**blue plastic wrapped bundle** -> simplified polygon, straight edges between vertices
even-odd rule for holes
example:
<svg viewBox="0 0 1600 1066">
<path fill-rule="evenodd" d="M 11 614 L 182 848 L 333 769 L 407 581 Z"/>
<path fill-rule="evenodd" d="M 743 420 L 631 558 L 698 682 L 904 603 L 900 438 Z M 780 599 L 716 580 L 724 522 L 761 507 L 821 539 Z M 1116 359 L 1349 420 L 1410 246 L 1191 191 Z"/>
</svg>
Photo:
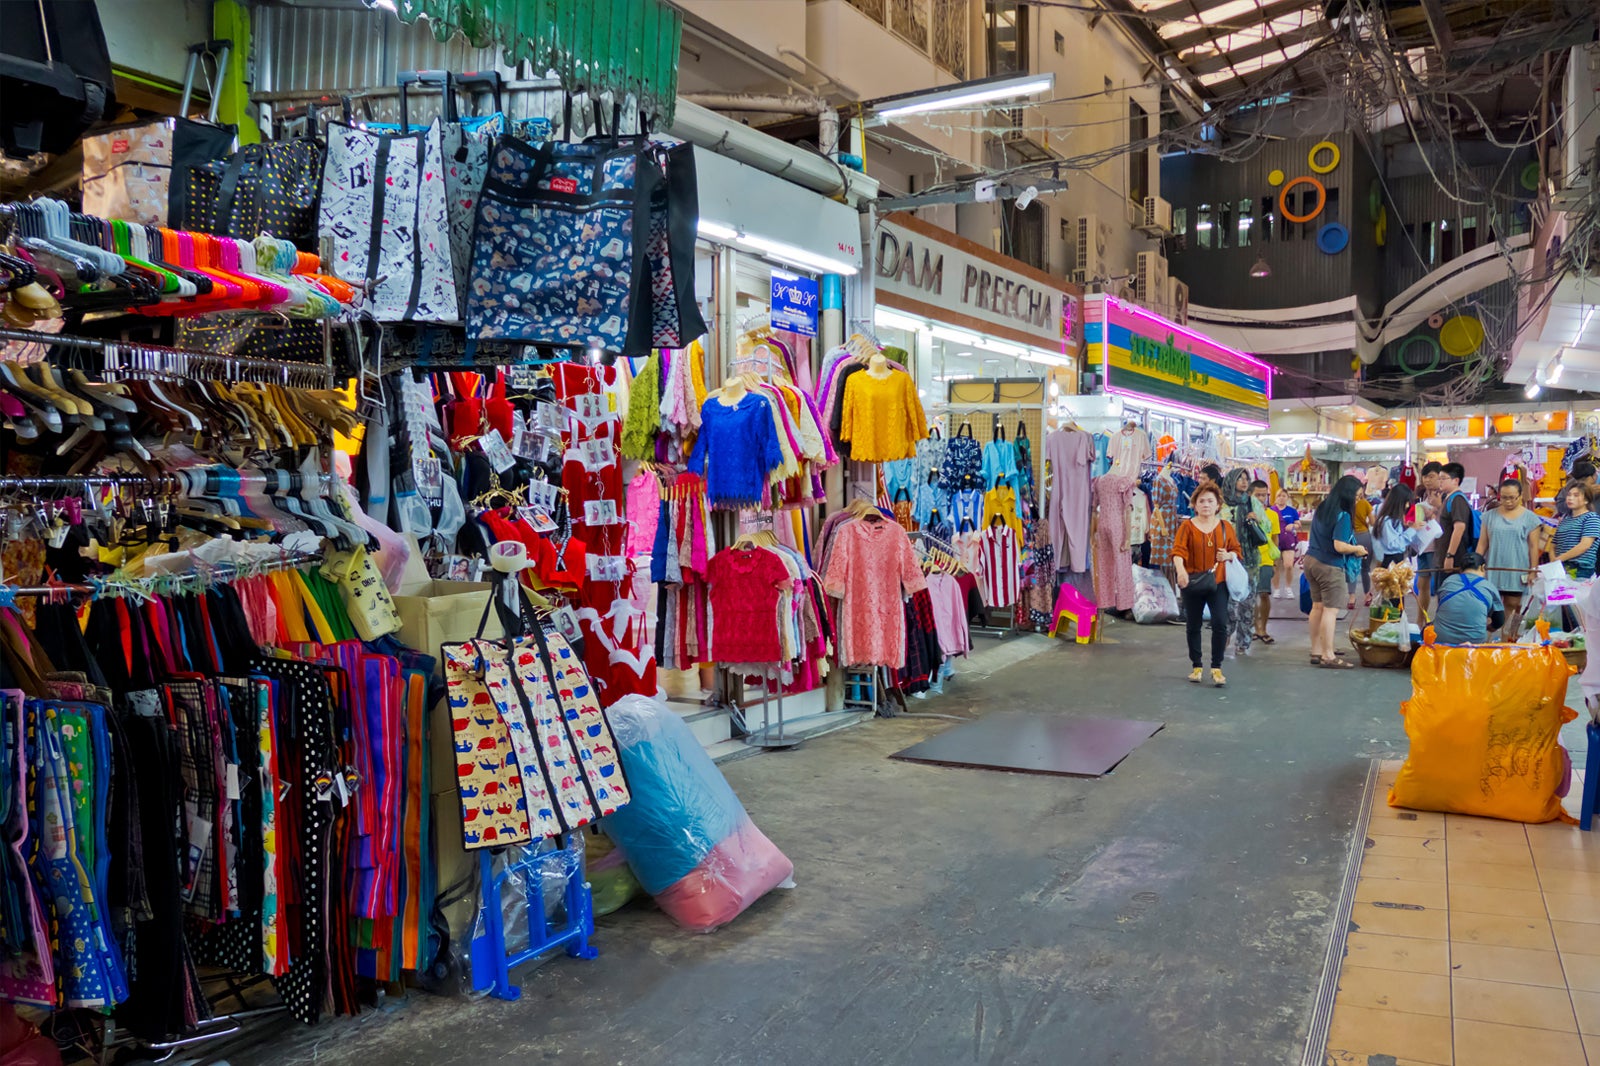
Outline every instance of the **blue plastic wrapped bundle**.
<svg viewBox="0 0 1600 1066">
<path fill-rule="evenodd" d="M 633 797 L 629 805 L 602 820 L 602 828 L 616 843 L 642 886 L 672 918 L 691 929 L 708 930 L 726 923 L 771 889 L 792 882 L 793 865 L 752 823 L 739 800 L 687 725 L 663 703 L 641 696 L 628 696 L 606 711 Z"/>
</svg>

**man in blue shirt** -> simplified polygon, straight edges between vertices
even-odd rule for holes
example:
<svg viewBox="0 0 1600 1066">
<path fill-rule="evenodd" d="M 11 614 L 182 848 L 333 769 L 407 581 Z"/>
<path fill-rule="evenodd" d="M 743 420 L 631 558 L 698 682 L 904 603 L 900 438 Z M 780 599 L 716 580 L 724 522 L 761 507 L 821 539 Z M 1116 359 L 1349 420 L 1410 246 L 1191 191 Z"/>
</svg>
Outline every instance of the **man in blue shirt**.
<svg viewBox="0 0 1600 1066">
<path fill-rule="evenodd" d="M 1505 623 L 1504 607 L 1498 591 L 1486 578 L 1484 558 L 1475 551 L 1469 551 L 1461 558 L 1461 571 L 1448 575 L 1441 585 L 1433 623 L 1438 643 L 1453 645 L 1477 644 L 1486 642 L 1490 632 L 1500 629 Z"/>
</svg>

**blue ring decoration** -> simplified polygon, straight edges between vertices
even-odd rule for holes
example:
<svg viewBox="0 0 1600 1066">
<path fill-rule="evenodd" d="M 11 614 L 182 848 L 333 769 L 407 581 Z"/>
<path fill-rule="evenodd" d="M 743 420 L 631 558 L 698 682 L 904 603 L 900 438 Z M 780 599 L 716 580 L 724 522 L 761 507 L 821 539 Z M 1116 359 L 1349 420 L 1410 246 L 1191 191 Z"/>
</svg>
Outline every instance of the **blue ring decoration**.
<svg viewBox="0 0 1600 1066">
<path fill-rule="evenodd" d="M 1319 228 L 1316 241 L 1318 247 L 1324 254 L 1333 255 L 1343 251 L 1347 247 L 1349 240 L 1349 230 L 1342 224 L 1335 222 L 1325 224 Z"/>
</svg>

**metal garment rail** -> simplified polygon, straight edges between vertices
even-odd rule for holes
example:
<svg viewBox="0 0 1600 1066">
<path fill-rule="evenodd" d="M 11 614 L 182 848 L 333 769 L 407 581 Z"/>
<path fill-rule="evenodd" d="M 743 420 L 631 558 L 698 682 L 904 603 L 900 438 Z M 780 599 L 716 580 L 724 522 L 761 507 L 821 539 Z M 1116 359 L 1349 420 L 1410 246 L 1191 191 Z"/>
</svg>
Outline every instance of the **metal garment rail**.
<svg viewBox="0 0 1600 1066">
<path fill-rule="evenodd" d="M 35 343 L 51 349 L 53 363 L 61 360 L 54 354 L 60 347 L 101 352 L 103 372 L 108 376 L 152 374 L 174 377 L 215 376 L 220 379 L 275 382 L 288 387 L 335 388 L 337 381 L 332 361 L 331 322 L 323 320 L 324 360 L 321 364 L 255 358 L 171 347 L 140 342 L 51 334 L 0 327 L 0 342 Z"/>
<path fill-rule="evenodd" d="M 279 571 L 299 569 L 323 562 L 322 553 L 285 553 L 250 563 L 210 565 L 195 559 L 196 569 L 179 573 L 158 574 L 140 578 L 110 578 L 83 583 L 56 583 L 39 586 L 20 586 L 0 585 L 0 606 L 13 597 L 68 597 L 74 595 L 87 595 L 93 598 L 115 597 L 124 595 L 151 596 L 181 592 Z"/>
</svg>

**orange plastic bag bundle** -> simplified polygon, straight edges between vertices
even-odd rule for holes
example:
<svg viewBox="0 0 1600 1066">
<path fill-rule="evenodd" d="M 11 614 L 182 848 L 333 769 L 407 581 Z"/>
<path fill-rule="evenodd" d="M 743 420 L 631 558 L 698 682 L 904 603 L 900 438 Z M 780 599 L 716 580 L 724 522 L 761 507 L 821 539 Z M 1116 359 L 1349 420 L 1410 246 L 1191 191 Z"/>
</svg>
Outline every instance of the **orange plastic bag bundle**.
<svg viewBox="0 0 1600 1066">
<path fill-rule="evenodd" d="M 1419 648 L 1412 664 L 1413 696 L 1400 707 L 1411 748 L 1388 797 L 1390 806 L 1491 817 L 1531 823 L 1549 822 L 1561 816 L 1559 789 L 1566 766 L 1558 738 L 1560 728 L 1577 714 L 1563 704 L 1572 670 L 1558 648 L 1536 645 L 1441 646 L 1430 642 Z"/>
</svg>

